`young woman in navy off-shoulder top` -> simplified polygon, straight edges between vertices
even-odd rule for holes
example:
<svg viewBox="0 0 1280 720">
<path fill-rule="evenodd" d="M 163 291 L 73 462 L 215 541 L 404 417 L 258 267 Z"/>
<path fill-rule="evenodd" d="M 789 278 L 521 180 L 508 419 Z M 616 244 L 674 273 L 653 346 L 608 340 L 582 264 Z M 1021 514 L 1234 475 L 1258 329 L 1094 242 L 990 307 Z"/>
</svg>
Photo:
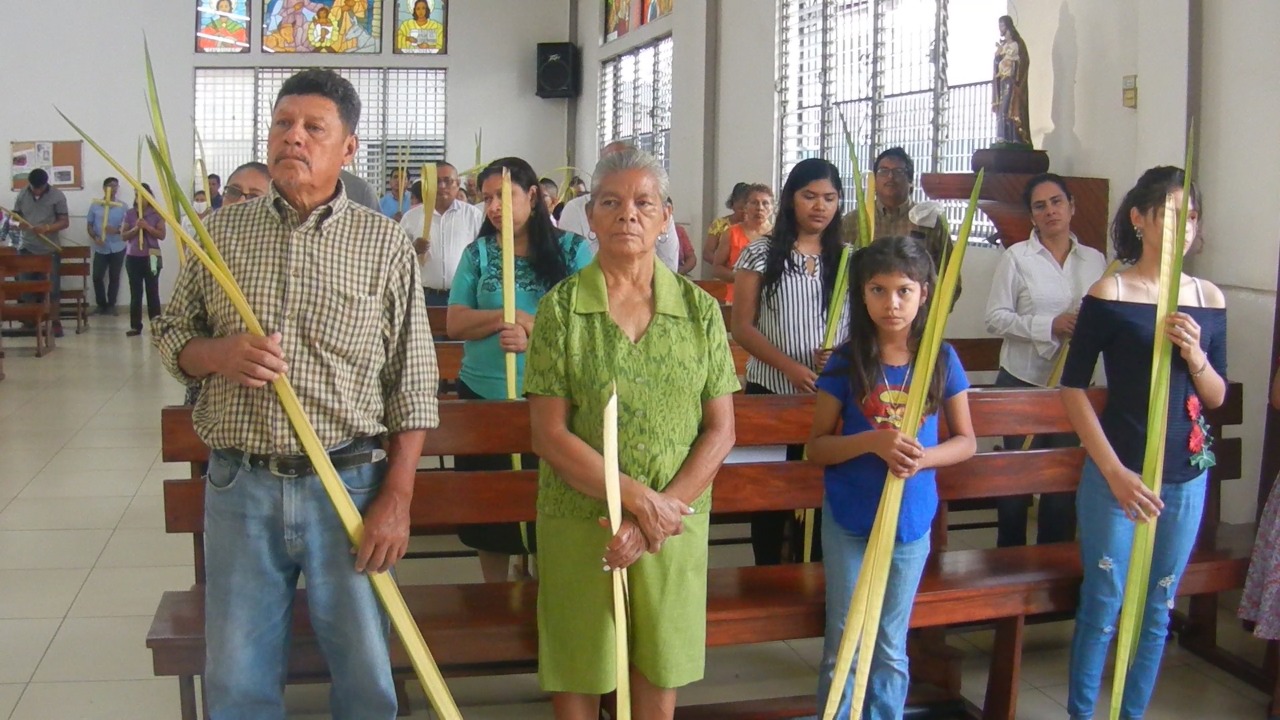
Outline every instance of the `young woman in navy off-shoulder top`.
<svg viewBox="0 0 1280 720">
<path fill-rule="evenodd" d="M 1203 411 L 1221 406 L 1226 395 L 1226 311 L 1222 292 L 1209 282 L 1182 275 L 1178 311 L 1160 319 L 1155 317 L 1165 197 L 1171 192 L 1181 204 L 1184 172 L 1170 166 L 1149 169 L 1124 199 L 1111 226 L 1117 257 L 1130 267 L 1095 284 L 1083 300 L 1062 380 L 1064 404 L 1088 454 L 1077 496 L 1080 543 L 1084 575 L 1071 652 L 1068 709 L 1073 720 L 1092 719 L 1109 645 L 1117 630 L 1136 522 L 1159 519 L 1137 653 L 1125 686 L 1120 718 L 1142 718 L 1151 698 L 1162 655 L 1173 598 L 1193 546 L 1204 506 L 1207 471 L 1215 462 Z M 1152 353 L 1156 332 L 1166 333 L 1174 344 L 1163 480 L 1159 495 L 1142 484 Z M 1099 417 L 1084 395 L 1101 354 L 1108 382 L 1107 403 Z M 1200 199 L 1193 185 L 1187 231 L 1188 247 L 1197 230 Z"/>
</svg>

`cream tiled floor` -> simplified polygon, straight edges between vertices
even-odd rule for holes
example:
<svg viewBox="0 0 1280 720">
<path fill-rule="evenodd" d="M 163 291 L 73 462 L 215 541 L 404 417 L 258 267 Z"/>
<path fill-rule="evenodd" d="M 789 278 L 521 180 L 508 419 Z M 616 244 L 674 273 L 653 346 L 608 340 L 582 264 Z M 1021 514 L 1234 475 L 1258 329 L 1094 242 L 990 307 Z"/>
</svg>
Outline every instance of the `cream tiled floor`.
<svg viewBox="0 0 1280 720">
<path fill-rule="evenodd" d="M 124 337 L 124 318 L 93 319 L 93 330 L 81 336 L 67 335 L 49 357 L 34 359 L 30 340 L 7 339 L 6 380 L 0 383 L 0 719 L 127 718 L 176 718 L 178 705 L 176 681 L 152 676 L 150 656 L 143 641 L 161 591 L 188 587 L 192 579 L 190 539 L 163 533 L 162 480 L 185 475 L 187 468 L 159 461 L 159 407 L 180 400 L 182 390 L 166 376 L 147 341 Z M 683 691 L 681 701 L 689 704 L 812 693 L 822 643 L 819 639 L 710 650 L 706 680 Z M 1149 719 L 1264 718 L 1266 696 L 1171 644 Z M 1069 622 L 1029 627 L 1018 717 L 1033 720 L 1064 718 Z M 449 683 L 468 718 L 551 718 L 549 707 L 532 676 L 455 679 Z M 963 682 L 967 697 L 979 702 L 985 688 L 990 632 L 953 635 L 952 644 L 964 653 Z M 400 574 L 407 581 L 479 581 L 474 560 L 408 561 Z M 326 686 L 290 687 L 287 694 L 292 717 L 326 717 Z M 713 549 L 713 564 L 728 565 L 749 562 L 749 548 L 732 546 Z M 1263 646 L 1224 623 L 1228 646 L 1257 656 Z M 994 542 L 990 531 L 969 531 L 952 536 L 956 545 L 985 546 Z M 421 693 L 414 687 L 416 717 L 429 717 Z"/>
</svg>

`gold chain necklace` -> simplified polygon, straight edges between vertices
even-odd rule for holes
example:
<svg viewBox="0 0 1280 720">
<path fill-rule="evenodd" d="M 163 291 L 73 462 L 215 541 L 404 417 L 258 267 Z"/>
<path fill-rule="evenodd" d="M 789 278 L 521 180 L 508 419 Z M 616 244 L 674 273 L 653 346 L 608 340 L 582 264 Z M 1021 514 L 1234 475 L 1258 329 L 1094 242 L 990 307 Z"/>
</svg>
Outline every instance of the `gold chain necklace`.
<svg viewBox="0 0 1280 720">
<path fill-rule="evenodd" d="M 893 408 L 886 407 L 886 414 L 891 425 L 900 430 L 904 420 L 905 404 L 899 405 L 895 404 Z M 902 384 L 897 388 L 897 392 L 901 394 L 906 394 L 914 367 L 914 356 L 907 366 L 907 370 Z M 880 365 L 882 380 L 887 389 L 891 392 L 895 390 L 893 386 L 888 380 L 885 370 L 886 363 L 882 361 Z"/>
</svg>

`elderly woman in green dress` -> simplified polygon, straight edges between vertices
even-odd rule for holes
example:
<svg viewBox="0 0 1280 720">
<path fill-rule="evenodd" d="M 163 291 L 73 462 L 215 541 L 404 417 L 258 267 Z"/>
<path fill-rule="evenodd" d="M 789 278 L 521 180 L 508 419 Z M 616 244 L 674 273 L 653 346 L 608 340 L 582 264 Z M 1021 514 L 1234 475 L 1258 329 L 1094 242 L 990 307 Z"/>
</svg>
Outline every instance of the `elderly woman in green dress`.
<svg viewBox="0 0 1280 720">
<path fill-rule="evenodd" d="M 540 581 L 538 602 L 539 676 L 543 688 L 552 694 L 557 719 L 599 717 L 600 695 L 616 689 L 610 570 L 629 567 L 632 708 L 643 718 L 673 717 L 677 688 L 702 678 L 704 665 L 708 518 L 711 481 L 734 443 L 733 394 L 739 387 L 717 301 L 655 260 L 654 247 L 668 220 L 666 173 L 650 155 L 629 149 L 603 158 L 595 169 L 588 218 L 600 246 L 595 261 L 558 285 L 542 299 L 527 354 L 525 389 L 530 406 L 534 450 L 541 458 L 537 507 Z M 619 459 L 625 520 L 616 536 L 609 532 L 604 497 L 603 410 L 615 380 L 619 399 Z"/>
</svg>

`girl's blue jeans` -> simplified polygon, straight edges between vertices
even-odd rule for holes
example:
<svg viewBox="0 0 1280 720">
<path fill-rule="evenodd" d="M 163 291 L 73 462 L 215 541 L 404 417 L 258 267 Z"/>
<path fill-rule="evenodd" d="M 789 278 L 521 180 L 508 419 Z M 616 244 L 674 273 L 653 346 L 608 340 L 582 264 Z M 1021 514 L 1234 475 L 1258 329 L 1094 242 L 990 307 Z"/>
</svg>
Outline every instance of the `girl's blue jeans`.
<svg viewBox="0 0 1280 720">
<path fill-rule="evenodd" d="M 1093 461 L 1086 459 L 1076 498 L 1083 572 L 1083 580 L 1072 645 L 1069 672 L 1068 712 L 1073 720 L 1087 720 L 1093 717 L 1109 646 L 1115 635 L 1127 577 L 1135 526 L 1125 515 L 1100 470 Z M 1188 482 L 1162 485 L 1161 498 L 1164 503 L 1156 528 L 1150 578 L 1134 662 L 1128 673 L 1119 717 L 1129 720 L 1142 718 L 1152 695 L 1164 647 L 1170 615 L 1179 582 L 1193 547 L 1204 506 L 1207 472 Z"/>
<path fill-rule="evenodd" d="M 916 541 L 895 543 L 877 639 L 872 660 L 863 716 L 865 720 L 895 720 L 903 716 L 909 683 L 907 634 L 913 602 L 930 549 L 930 535 L 926 535 Z M 824 504 L 823 515 L 828 521 L 822 524 L 823 562 L 826 581 L 826 626 L 817 697 L 819 712 L 824 707 L 831 688 L 833 671 L 853 591 L 867 548 L 868 538 L 853 535 L 836 522 L 830 508 Z M 853 676 L 851 672 L 836 716 L 838 720 L 849 720 Z"/>
</svg>

